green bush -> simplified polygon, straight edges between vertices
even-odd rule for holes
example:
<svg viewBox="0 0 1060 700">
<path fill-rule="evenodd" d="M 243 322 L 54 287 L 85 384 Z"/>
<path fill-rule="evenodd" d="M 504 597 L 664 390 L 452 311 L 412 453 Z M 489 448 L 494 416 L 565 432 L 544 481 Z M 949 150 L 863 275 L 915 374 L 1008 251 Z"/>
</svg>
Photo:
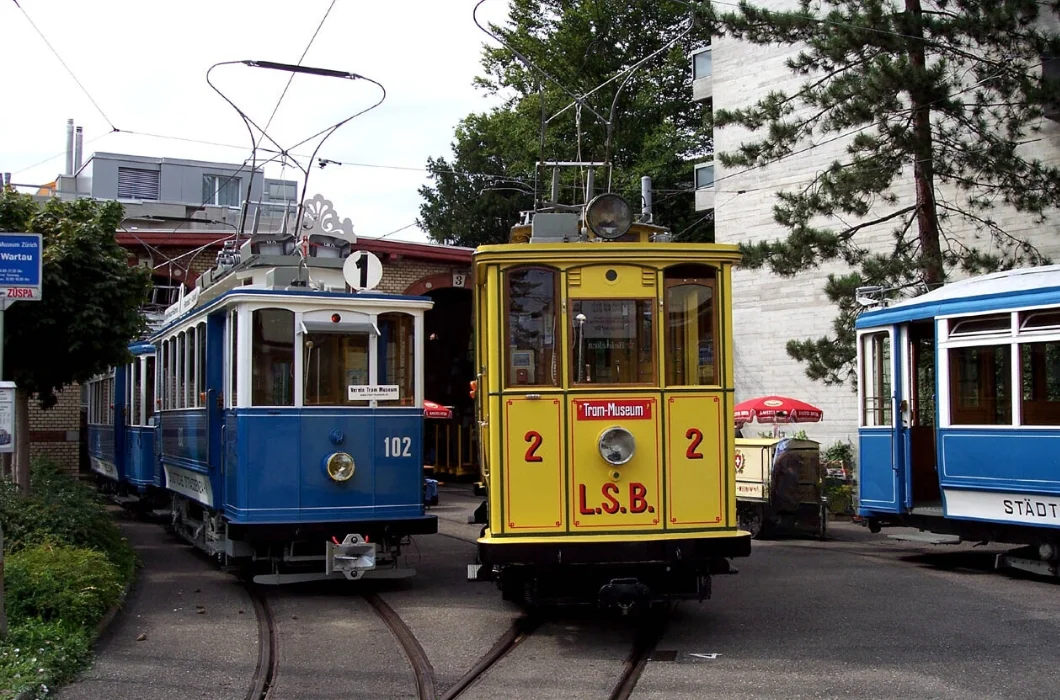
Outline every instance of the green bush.
<svg viewBox="0 0 1060 700">
<path fill-rule="evenodd" d="M 4 522 L 5 550 L 10 553 L 47 542 L 59 542 L 102 552 L 121 571 L 123 579 L 128 580 L 136 566 L 136 555 L 115 525 L 111 516 L 106 512 L 104 500 L 94 488 L 62 472 L 47 459 L 39 459 L 33 463 L 30 498 L 22 498 L 17 493 L 16 487 L 8 481 L 0 479 L 0 521 Z"/>
<path fill-rule="evenodd" d="M 52 687 L 71 679 L 90 660 L 94 629 L 60 622 L 43 622 L 39 620 L 25 620 L 10 626 L 8 638 L 0 643 L 0 697 L 9 698 L 23 693 L 40 698 L 48 696 Z"/>
<path fill-rule="evenodd" d="M 46 622 L 61 621 L 76 625 L 91 626 L 96 624 L 111 606 L 118 602 L 123 588 L 123 579 L 119 570 L 102 552 L 59 544 L 45 543 L 24 549 L 8 557 L 5 562 L 5 588 L 8 616 L 15 621 L 36 618 Z"/>
</svg>

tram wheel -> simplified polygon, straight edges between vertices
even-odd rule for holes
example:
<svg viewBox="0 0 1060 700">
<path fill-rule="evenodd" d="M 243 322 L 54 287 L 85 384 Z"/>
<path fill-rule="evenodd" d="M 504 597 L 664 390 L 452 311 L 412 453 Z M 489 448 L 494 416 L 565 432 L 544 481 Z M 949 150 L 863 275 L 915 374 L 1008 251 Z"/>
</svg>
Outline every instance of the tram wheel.
<svg viewBox="0 0 1060 700">
<path fill-rule="evenodd" d="M 761 536 L 764 526 L 764 519 L 762 506 L 758 505 L 743 506 L 738 508 L 738 527 L 750 533 L 753 540 L 757 539 Z"/>
</svg>

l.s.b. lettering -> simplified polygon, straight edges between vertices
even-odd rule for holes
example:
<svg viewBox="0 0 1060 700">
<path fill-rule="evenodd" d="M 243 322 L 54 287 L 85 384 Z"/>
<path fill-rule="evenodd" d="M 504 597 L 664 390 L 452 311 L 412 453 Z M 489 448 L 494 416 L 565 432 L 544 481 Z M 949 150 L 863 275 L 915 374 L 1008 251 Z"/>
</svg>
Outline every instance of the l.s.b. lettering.
<svg viewBox="0 0 1060 700">
<path fill-rule="evenodd" d="M 601 485 L 600 492 L 601 500 L 598 505 L 590 505 L 586 484 L 578 484 L 579 504 L 579 511 L 582 516 L 625 514 L 655 513 L 655 509 L 647 500 L 648 492 L 647 487 L 640 483 L 631 482 L 625 494 L 619 484 L 612 482 L 606 482 Z"/>
</svg>

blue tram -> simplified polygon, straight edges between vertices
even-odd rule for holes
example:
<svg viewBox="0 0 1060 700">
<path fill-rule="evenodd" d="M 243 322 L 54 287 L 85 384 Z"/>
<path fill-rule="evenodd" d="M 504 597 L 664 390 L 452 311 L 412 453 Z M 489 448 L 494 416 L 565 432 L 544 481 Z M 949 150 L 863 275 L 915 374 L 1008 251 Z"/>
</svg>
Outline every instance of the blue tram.
<svg viewBox="0 0 1060 700">
<path fill-rule="evenodd" d="M 138 489 L 156 485 L 169 497 L 173 530 L 228 565 L 252 569 L 256 582 L 285 583 L 335 576 L 399 577 L 415 573 L 402 565 L 401 549 L 412 535 L 437 532 L 437 517 L 425 513 L 422 452 L 424 365 L 423 322 L 430 298 L 346 290 L 365 286 L 365 269 L 351 273 L 350 257 L 364 269 L 370 261 L 365 252 L 350 254 L 349 240 L 309 235 L 310 255 L 296 253 L 294 236 L 263 234 L 220 254 L 218 268 L 203 275 L 196 289 L 169 308 L 150 342 L 133 346 L 134 363 L 90 384 L 90 444 L 93 468 L 110 479 Z"/>
<path fill-rule="evenodd" d="M 86 386 L 88 413 L 87 438 L 90 467 L 99 477 L 108 490 L 116 491 L 120 496 L 137 499 L 145 495 L 154 487 L 164 486 L 154 448 L 155 422 L 155 347 L 147 342 L 137 342 L 128 347 L 134 359 L 131 363 L 93 379 Z"/>
<path fill-rule="evenodd" d="M 874 532 L 885 526 L 913 526 L 928 534 L 897 537 L 942 544 L 970 540 L 1024 545 L 998 557 L 998 567 L 1009 566 L 1047 575 L 1057 575 L 1060 534 L 1060 265 L 1000 272 L 955 282 L 915 298 L 864 313 L 857 320 L 859 423 L 859 511 Z"/>
</svg>

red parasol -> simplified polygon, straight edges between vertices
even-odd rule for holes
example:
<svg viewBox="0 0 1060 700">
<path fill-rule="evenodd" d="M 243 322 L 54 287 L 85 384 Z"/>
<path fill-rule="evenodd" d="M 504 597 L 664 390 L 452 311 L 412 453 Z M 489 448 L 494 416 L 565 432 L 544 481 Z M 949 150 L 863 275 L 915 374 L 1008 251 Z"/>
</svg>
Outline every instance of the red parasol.
<svg viewBox="0 0 1060 700">
<path fill-rule="evenodd" d="M 823 410 L 804 402 L 786 397 L 771 395 L 748 400 L 737 404 L 734 408 L 734 421 L 738 424 L 748 422 L 755 419 L 760 423 L 780 423 L 817 422 L 823 420 Z"/>
<path fill-rule="evenodd" d="M 424 402 L 424 418 L 447 419 L 451 419 L 453 414 L 452 408 L 444 406 L 432 401 L 426 400 Z"/>
</svg>

